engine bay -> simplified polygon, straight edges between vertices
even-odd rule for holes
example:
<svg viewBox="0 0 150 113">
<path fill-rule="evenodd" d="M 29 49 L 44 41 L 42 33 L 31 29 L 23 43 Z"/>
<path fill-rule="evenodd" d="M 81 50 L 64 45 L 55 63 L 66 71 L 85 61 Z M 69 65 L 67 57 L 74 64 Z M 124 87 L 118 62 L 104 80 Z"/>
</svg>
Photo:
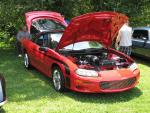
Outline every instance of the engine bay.
<svg viewBox="0 0 150 113">
<path fill-rule="evenodd" d="M 110 50 L 108 53 L 108 50 L 103 48 L 104 49 L 100 49 L 82 50 L 69 51 L 71 50 L 64 51 L 61 51 L 61 55 L 62 54 L 72 61 L 73 63 L 77 64 L 79 68 L 83 69 L 87 69 L 99 71 L 107 70 L 111 70 L 123 68 L 127 68 L 129 65 L 130 64 L 129 61 L 121 56 L 115 54 L 110 52 Z"/>
</svg>

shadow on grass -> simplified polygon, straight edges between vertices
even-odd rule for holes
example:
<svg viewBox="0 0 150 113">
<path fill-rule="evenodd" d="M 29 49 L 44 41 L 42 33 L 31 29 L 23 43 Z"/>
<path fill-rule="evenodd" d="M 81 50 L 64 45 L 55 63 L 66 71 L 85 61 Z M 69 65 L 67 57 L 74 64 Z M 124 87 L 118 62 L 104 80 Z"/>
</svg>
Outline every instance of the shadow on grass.
<svg viewBox="0 0 150 113">
<path fill-rule="evenodd" d="M 30 101 L 43 98 L 47 98 L 50 100 L 54 100 L 62 96 L 62 94 L 57 93 L 53 88 L 51 81 L 49 78 L 45 77 L 35 69 L 31 70 L 26 70 L 23 64 L 23 58 L 18 58 L 14 50 L 12 49 L 7 49 L 3 50 L 0 50 L 0 72 L 3 73 L 6 81 L 6 91 L 8 99 L 8 102 L 15 102 L 26 101 Z"/>
<path fill-rule="evenodd" d="M 133 57 L 134 60 L 139 64 L 145 65 L 149 67 L 150 67 L 150 60 L 141 59 L 136 57 Z"/>
<path fill-rule="evenodd" d="M 79 93 L 70 91 L 62 93 L 59 93 L 55 91 L 52 85 L 52 81 L 47 77 L 44 76 L 36 70 L 35 69 L 31 70 L 26 70 L 23 65 L 23 60 L 22 58 L 20 59 L 17 58 L 14 51 L 10 50 L 4 50 L 0 52 L 4 54 L 1 54 L 0 67 L 0 72 L 4 73 L 5 79 L 6 79 L 7 89 L 7 95 L 9 102 L 31 101 L 33 100 L 42 99 L 47 99 L 50 101 L 55 101 L 60 99 L 58 98 L 68 97 L 73 99 L 77 101 L 91 103 L 106 103 L 125 102 L 131 100 L 138 97 L 143 94 L 142 93 L 139 88 L 134 88 L 131 90 L 124 92 L 120 93 L 104 94 L 91 94 Z"/>
<path fill-rule="evenodd" d="M 83 93 L 73 92 L 65 93 L 65 95 L 69 96 L 69 97 L 74 99 L 78 101 L 90 103 L 92 102 L 93 103 L 110 103 L 121 102 L 125 102 L 131 100 L 135 98 L 137 98 L 142 95 L 142 94 L 141 90 L 135 87 L 136 88 L 131 89 L 131 90 L 119 93 L 101 93 L 91 94 Z"/>
<path fill-rule="evenodd" d="M 48 90 L 51 92 L 51 95 L 47 94 L 49 99 L 54 99 L 54 101 L 57 97 L 57 99 L 60 98 L 66 97 L 66 96 L 73 99 L 77 101 L 91 103 L 91 102 L 94 103 L 110 103 L 121 102 L 125 102 L 131 100 L 135 98 L 137 98 L 142 95 L 142 94 L 141 90 L 136 87 L 130 90 L 124 92 L 116 93 L 97 93 L 93 94 L 87 93 L 81 93 L 68 90 L 62 93 L 56 92 L 53 87 L 52 83 L 52 79 L 51 81 L 48 77 L 46 77 L 41 74 L 38 74 L 40 73 L 36 71 L 38 70 L 36 70 L 29 71 L 34 74 L 35 74 L 36 77 L 41 80 L 44 81 L 47 86 L 48 86 L 48 84 L 50 85 Z M 45 92 L 44 89 L 46 88 L 43 88 L 39 87 L 40 90 Z M 28 97 L 28 99 L 33 99 L 33 97 Z M 41 95 L 36 94 L 35 97 Z M 39 76 L 36 76 L 37 75 Z"/>
<path fill-rule="evenodd" d="M 6 111 L 1 107 L 0 109 L 0 113 L 6 113 Z"/>
</svg>

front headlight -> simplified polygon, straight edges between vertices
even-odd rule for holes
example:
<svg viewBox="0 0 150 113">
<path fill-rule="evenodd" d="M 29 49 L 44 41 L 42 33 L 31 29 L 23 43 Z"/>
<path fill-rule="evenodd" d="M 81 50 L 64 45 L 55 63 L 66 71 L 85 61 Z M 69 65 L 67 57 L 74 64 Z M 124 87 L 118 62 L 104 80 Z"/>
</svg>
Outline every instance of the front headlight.
<svg viewBox="0 0 150 113">
<path fill-rule="evenodd" d="M 98 73 L 96 71 L 92 70 L 81 69 L 77 69 L 76 71 L 76 75 L 77 74 L 81 76 L 93 77 L 97 77 L 98 75 Z"/>
<path fill-rule="evenodd" d="M 131 71 L 133 71 L 137 69 L 138 67 L 136 63 L 132 63 L 129 67 Z"/>
</svg>

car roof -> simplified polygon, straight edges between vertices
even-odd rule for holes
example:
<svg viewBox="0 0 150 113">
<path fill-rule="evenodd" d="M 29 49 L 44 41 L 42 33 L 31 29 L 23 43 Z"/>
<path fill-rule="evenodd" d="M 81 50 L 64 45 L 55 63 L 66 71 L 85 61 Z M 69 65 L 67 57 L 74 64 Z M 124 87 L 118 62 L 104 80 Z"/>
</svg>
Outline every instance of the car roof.
<svg viewBox="0 0 150 113">
<path fill-rule="evenodd" d="M 133 28 L 133 30 L 146 30 L 150 31 L 150 27 L 135 27 L 137 28 Z"/>
</svg>

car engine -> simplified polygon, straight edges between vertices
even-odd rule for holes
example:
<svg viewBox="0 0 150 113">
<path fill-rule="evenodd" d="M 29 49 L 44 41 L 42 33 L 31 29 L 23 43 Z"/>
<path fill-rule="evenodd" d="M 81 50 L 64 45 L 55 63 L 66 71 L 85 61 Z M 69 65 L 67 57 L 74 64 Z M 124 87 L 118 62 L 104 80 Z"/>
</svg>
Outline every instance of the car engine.
<svg viewBox="0 0 150 113">
<path fill-rule="evenodd" d="M 107 50 L 104 50 L 100 51 L 85 51 L 79 52 L 81 51 L 76 52 L 72 51 L 66 53 L 66 51 L 64 55 L 73 62 L 78 65 L 79 68 L 89 69 L 98 70 L 96 71 L 105 70 L 111 70 L 115 69 L 120 68 L 128 67 L 129 64 L 128 63 L 125 59 L 111 53 L 108 53 Z"/>
</svg>

